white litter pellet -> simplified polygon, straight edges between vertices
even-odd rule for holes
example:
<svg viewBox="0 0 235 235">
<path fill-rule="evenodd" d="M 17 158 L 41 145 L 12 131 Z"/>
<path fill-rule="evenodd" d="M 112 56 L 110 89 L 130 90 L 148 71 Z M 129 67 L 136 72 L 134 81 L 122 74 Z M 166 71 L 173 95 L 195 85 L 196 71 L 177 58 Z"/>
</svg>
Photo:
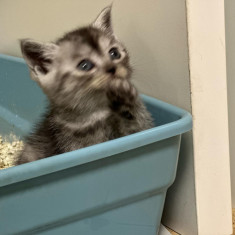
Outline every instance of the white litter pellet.
<svg viewBox="0 0 235 235">
<path fill-rule="evenodd" d="M 0 169 L 3 169 L 14 166 L 15 164 L 16 159 L 19 153 L 23 148 L 24 144 L 23 141 L 21 141 L 15 136 L 11 134 L 10 137 L 11 138 L 2 138 L 4 137 L 0 136 Z M 13 141 L 7 141 L 7 139 L 11 139 Z"/>
</svg>

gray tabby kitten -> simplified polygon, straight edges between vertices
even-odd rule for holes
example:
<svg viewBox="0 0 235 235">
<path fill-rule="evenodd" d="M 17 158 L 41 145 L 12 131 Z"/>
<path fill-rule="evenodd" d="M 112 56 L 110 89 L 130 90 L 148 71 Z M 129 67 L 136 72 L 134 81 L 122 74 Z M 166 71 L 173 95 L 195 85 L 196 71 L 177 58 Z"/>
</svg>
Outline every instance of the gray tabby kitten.
<svg viewBox="0 0 235 235">
<path fill-rule="evenodd" d="M 41 43 L 28 39 L 21 40 L 21 48 L 23 56 L 27 63 L 31 72 L 32 79 L 36 81 L 47 96 L 49 101 L 49 105 L 46 113 L 42 121 L 36 127 L 33 133 L 27 137 L 25 147 L 19 157 L 17 164 L 29 162 L 85 147 L 124 136 L 147 129 L 153 126 L 152 120 L 141 100 L 136 89 L 133 85 L 130 80 L 132 70 L 129 63 L 129 57 L 126 49 L 117 39 L 113 33 L 111 22 L 111 7 L 106 7 L 91 25 L 69 32 L 59 39 L 54 43 Z"/>
</svg>

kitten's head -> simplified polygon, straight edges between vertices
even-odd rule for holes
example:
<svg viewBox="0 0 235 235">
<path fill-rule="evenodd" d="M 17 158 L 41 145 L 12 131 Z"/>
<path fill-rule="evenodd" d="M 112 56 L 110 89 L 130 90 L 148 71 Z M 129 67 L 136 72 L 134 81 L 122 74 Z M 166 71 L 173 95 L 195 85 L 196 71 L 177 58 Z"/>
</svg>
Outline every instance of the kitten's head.
<svg viewBox="0 0 235 235">
<path fill-rule="evenodd" d="M 27 63 L 31 71 L 32 78 L 37 81 L 48 97 L 52 102 L 61 105 L 74 108 L 80 104 L 82 98 L 96 94 L 104 94 L 108 86 L 109 82 L 113 79 L 130 79 L 131 69 L 129 63 L 129 56 L 124 46 L 117 39 L 113 33 L 111 22 L 111 7 L 107 7 L 102 11 L 94 22 L 90 25 L 70 32 L 65 35 L 54 43 L 41 43 L 28 39 L 21 40 L 21 47 L 23 56 Z"/>
</svg>

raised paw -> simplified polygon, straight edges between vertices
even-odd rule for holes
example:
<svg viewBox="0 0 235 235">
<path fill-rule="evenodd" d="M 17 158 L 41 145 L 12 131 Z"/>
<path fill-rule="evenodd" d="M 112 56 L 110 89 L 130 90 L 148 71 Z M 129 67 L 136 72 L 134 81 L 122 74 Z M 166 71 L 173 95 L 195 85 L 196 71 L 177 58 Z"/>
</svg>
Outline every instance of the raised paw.
<svg viewBox="0 0 235 235">
<path fill-rule="evenodd" d="M 136 89 L 130 82 L 130 81 L 122 79 L 113 79 L 110 83 L 108 88 L 107 91 L 107 96 L 110 101 L 120 105 L 130 105 L 134 103 L 138 94 Z"/>
</svg>

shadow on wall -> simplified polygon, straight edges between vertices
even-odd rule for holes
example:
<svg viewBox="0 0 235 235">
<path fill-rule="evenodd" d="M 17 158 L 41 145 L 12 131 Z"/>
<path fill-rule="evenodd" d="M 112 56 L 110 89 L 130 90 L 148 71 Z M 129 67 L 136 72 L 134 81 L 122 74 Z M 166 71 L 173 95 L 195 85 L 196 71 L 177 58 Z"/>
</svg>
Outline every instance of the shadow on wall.
<svg viewBox="0 0 235 235">
<path fill-rule="evenodd" d="M 182 135 L 181 146 L 179 157 L 178 167 L 175 181 L 172 186 L 168 190 L 162 220 L 164 224 L 172 228 L 178 232 L 185 234 L 193 234 L 192 231 L 197 231 L 197 225 L 195 220 L 196 216 L 195 193 L 195 187 L 194 183 L 194 162 L 192 148 L 193 148 L 192 137 L 192 132 L 189 132 Z M 182 228 L 186 229 L 190 227 L 190 231 L 181 231 Z M 187 228 L 182 224 L 188 224 Z M 185 220 L 182 223 L 182 218 Z M 182 199 L 182 194 L 184 198 Z"/>
</svg>

